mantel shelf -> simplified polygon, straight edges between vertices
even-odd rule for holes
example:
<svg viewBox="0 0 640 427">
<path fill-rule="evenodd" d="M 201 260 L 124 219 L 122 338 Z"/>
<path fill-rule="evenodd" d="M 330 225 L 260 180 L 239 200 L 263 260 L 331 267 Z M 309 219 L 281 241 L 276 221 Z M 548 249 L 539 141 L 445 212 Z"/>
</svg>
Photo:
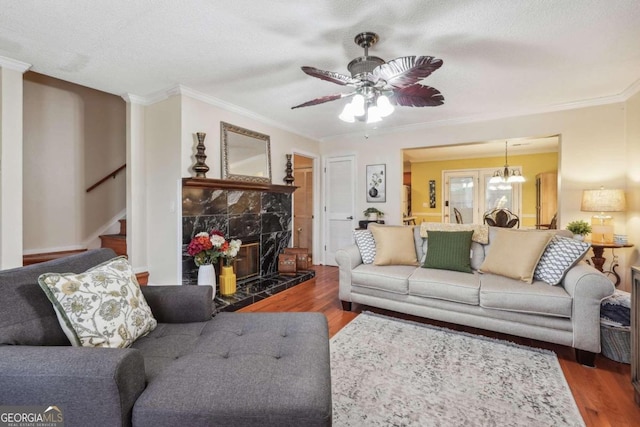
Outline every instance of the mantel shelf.
<svg viewBox="0 0 640 427">
<path fill-rule="evenodd" d="M 200 188 L 213 188 L 215 189 L 261 191 L 279 193 L 292 193 L 299 187 L 286 185 L 277 185 L 264 183 L 254 182 L 236 181 L 215 179 L 197 178 L 183 178 L 182 183 L 183 187 Z"/>
</svg>

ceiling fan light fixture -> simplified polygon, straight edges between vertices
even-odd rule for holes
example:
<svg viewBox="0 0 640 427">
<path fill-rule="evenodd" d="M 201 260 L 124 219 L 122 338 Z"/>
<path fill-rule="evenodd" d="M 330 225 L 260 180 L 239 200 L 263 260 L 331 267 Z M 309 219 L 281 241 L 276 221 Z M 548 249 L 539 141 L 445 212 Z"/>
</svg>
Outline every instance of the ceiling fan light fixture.
<svg viewBox="0 0 640 427">
<path fill-rule="evenodd" d="M 343 120 L 349 122 L 359 121 L 369 123 L 375 123 L 395 112 L 394 105 L 416 107 L 438 106 L 444 104 L 444 98 L 438 90 L 422 84 L 422 80 L 442 66 L 442 60 L 431 56 L 408 56 L 396 58 L 387 62 L 381 58 L 369 55 L 368 50 L 379 40 L 379 36 L 372 32 L 363 32 L 356 35 L 354 42 L 365 50 L 363 55 L 354 59 L 347 66 L 351 76 L 336 72 L 322 70 L 307 65 L 300 68 L 307 75 L 343 86 L 354 88 L 353 92 L 335 94 L 314 99 L 292 107 L 292 109 L 317 105 L 353 96 L 349 109 L 345 107 L 339 117 Z"/>
<path fill-rule="evenodd" d="M 342 112 L 339 116 L 340 119 L 345 122 L 351 123 L 355 122 L 355 117 L 353 113 L 353 108 L 351 104 L 352 103 L 347 103 L 344 108 Z"/>
<path fill-rule="evenodd" d="M 385 95 L 380 95 L 377 99 L 376 104 L 379 111 L 381 117 L 386 117 L 393 113 L 394 112 L 394 108 L 392 104 L 390 103 L 389 98 Z"/>
<path fill-rule="evenodd" d="M 369 123 L 374 123 L 379 122 L 383 119 L 381 115 L 378 107 L 374 105 L 371 105 L 367 110 L 367 118 L 366 122 Z"/>
<path fill-rule="evenodd" d="M 355 116 L 361 116 L 365 115 L 365 99 L 363 95 L 359 94 L 355 95 L 351 103 L 353 114 Z"/>
</svg>

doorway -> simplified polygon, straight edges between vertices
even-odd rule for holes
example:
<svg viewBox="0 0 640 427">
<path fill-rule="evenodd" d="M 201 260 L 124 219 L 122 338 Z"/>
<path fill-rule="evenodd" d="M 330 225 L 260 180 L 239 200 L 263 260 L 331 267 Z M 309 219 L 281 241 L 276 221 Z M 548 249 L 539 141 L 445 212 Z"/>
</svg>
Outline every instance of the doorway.
<svg viewBox="0 0 640 427">
<path fill-rule="evenodd" d="M 294 153 L 293 160 L 293 169 L 294 183 L 298 188 L 295 192 L 293 198 L 293 247 L 309 248 L 309 255 L 313 257 L 313 231 L 314 209 L 314 159 L 306 156 Z"/>
</svg>

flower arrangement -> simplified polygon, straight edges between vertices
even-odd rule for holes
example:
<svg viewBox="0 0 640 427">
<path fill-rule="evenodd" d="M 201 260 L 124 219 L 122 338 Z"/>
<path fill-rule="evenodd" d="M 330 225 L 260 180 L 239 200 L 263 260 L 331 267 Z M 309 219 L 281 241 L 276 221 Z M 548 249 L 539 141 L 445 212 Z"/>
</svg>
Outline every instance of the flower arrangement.
<svg viewBox="0 0 640 427">
<path fill-rule="evenodd" d="M 187 253 L 194 257 L 194 261 L 197 266 L 209 264 L 214 264 L 219 258 L 223 258 L 225 266 L 230 266 L 232 261 L 236 257 L 242 242 L 237 239 L 227 240 L 221 232 L 213 229 L 210 233 L 204 232 L 197 233 L 190 242 L 187 248 Z"/>
</svg>

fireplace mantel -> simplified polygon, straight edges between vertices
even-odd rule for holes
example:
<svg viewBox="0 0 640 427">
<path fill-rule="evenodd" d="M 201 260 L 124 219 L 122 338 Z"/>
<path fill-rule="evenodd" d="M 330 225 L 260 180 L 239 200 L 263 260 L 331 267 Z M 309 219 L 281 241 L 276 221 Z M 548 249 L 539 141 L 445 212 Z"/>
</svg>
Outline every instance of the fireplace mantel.
<svg viewBox="0 0 640 427">
<path fill-rule="evenodd" d="M 257 191 L 279 193 L 292 193 L 299 187 L 286 185 L 278 185 L 263 183 L 214 179 L 198 178 L 183 178 L 182 183 L 183 187 L 192 188 L 207 188 L 229 190 Z"/>
</svg>

